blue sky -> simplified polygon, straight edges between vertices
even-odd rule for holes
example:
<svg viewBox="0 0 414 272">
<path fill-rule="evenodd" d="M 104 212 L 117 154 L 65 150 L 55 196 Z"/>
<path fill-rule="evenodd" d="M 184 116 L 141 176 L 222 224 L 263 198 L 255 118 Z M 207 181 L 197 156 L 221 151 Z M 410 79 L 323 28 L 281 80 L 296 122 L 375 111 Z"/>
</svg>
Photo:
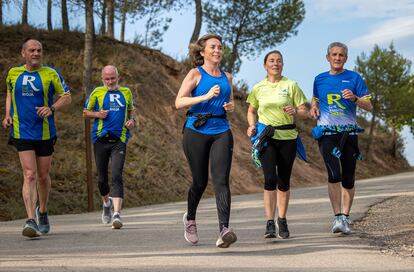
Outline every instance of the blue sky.
<svg viewBox="0 0 414 272">
<path fill-rule="evenodd" d="M 298 82 L 309 100 L 312 95 L 313 78 L 319 73 L 328 69 L 328 64 L 325 58 L 327 45 L 333 41 L 341 41 L 349 46 L 349 55 L 346 68 L 353 69 L 355 64 L 355 60 L 362 52 L 369 53 L 376 43 L 382 47 L 388 47 L 392 41 L 397 51 L 407 58 L 414 62 L 414 0 L 349 0 L 343 1 L 321 0 L 305 0 L 306 15 L 304 20 L 298 29 L 298 35 L 291 38 L 281 45 L 275 45 L 273 49 L 279 49 L 284 56 L 284 75 Z M 180 13 L 169 13 L 173 20 L 169 30 L 164 34 L 164 41 L 161 45 L 162 51 L 175 58 L 182 59 L 187 53 L 188 41 L 192 33 L 195 19 L 192 10 L 188 8 Z M 262 63 L 265 52 L 255 60 L 250 61 L 244 58 L 240 72 L 236 75 L 235 80 L 243 80 L 248 83 L 249 87 L 264 78 L 265 74 Z M 41 7 L 38 3 L 29 10 L 29 23 L 37 25 L 46 25 L 45 7 Z M 402 133 L 406 143 L 405 154 L 411 165 L 414 165 L 414 140 L 406 128 Z M 131 40 L 143 31 L 142 22 L 137 22 L 126 25 L 126 39 Z M 4 21 L 15 22 L 20 20 L 20 11 L 15 6 L 4 9 Z M 84 19 L 83 15 L 75 19 L 71 17 L 71 27 L 84 25 Z M 58 10 L 54 9 L 53 25 L 60 25 Z M 115 35 L 119 36 L 119 26 L 117 26 Z M 205 27 L 201 34 L 205 33 Z"/>
</svg>

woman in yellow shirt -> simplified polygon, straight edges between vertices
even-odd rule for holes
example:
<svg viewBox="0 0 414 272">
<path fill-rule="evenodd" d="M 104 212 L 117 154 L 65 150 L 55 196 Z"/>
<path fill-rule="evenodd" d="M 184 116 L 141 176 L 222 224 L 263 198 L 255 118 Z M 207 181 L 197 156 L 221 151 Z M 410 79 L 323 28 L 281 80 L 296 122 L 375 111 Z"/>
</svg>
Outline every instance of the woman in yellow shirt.
<svg viewBox="0 0 414 272">
<path fill-rule="evenodd" d="M 283 67 L 283 59 L 282 55 L 279 51 L 275 50 L 265 55 L 264 62 L 264 67 L 267 73 L 267 77 L 255 85 L 252 90 L 247 99 L 249 106 L 247 113 L 247 117 L 249 125 L 247 134 L 250 138 L 256 134 L 256 120 L 258 116 L 258 122 L 274 128 L 274 132 L 273 137 L 269 138 L 266 145 L 260 153 L 259 158 L 263 168 L 264 178 L 264 205 L 267 222 L 266 227 L 265 238 L 276 238 L 276 233 L 275 219 L 276 207 L 278 210 L 278 238 L 288 238 L 290 234 L 288 228 L 286 217 L 290 193 L 290 177 L 297 150 L 297 140 L 298 134 L 295 128 L 294 122 L 295 118 L 307 118 L 307 110 L 305 104 L 307 101 L 302 91 L 295 81 L 290 80 L 282 75 Z"/>
</svg>

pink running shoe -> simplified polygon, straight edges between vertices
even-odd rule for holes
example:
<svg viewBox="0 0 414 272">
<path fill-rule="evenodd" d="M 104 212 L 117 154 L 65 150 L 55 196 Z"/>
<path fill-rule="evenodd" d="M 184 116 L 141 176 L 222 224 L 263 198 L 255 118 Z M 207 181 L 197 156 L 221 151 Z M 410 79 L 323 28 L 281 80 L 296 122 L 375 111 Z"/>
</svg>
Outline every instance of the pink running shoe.
<svg viewBox="0 0 414 272">
<path fill-rule="evenodd" d="M 192 244 L 197 244 L 199 239 L 198 237 L 196 224 L 195 220 L 187 220 L 187 213 L 185 213 L 183 217 L 184 229 L 184 237 L 186 241 Z"/>
<path fill-rule="evenodd" d="M 223 228 L 216 243 L 216 246 L 220 248 L 228 248 L 229 246 L 237 241 L 237 237 L 235 233 L 233 232 L 232 228 L 228 228 L 224 227 Z"/>
</svg>

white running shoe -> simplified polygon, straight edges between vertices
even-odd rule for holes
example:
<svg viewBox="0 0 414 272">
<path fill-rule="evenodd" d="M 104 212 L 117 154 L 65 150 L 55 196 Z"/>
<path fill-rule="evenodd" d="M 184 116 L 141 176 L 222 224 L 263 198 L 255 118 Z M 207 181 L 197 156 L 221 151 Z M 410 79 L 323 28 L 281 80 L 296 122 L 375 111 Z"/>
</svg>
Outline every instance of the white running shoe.
<svg viewBox="0 0 414 272">
<path fill-rule="evenodd" d="M 112 218 L 112 228 L 115 229 L 120 229 L 123 225 L 122 220 L 121 222 L 121 218 L 119 214 L 120 213 L 115 213 Z"/>
</svg>

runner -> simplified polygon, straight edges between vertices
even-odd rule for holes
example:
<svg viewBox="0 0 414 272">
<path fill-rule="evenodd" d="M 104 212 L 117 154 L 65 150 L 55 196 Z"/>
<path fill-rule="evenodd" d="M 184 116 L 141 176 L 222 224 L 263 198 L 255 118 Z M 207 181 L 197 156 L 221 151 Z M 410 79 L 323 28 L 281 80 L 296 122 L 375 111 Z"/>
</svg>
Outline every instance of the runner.
<svg viewBox="0 0 414 272">
<path fill-rule="evenodd" d="M 348 50 L 346 44 L 335 42 L 328 46 L 326 58 L 330 65 L 330 70 L 315 77 L 314 84 L 312 104 L 310 114 L 313 118 L 318 119 L 317 125 L 313 130 L 313 137 L 318 140 L 320 151 L 323 157 L 328 174 L 328 192 L 334 215 L 332 233 L 340 233 L 349 234 L 351 231 L 349 216 L 355 192 L 355 172 L 357 159 L 361 157 L 358 148 L 358 138 L 357 134 L 363 131 L 357 124 L 356 115 L 356 110 L 357 106 L 369 112 L 372 108 L 370 100 L 371 97 L 363 80 L 358 73 L 344 69 L 347 58 Z"/>
<path fill-rule="evenodd" d="M 28 237 L 37 237 L 50 231 L 47 206 L 51 185 L 50 171 L 54 146 L 57 139 L 54 118 L 54 113 L 71 102 L 70 92 L 59 72 L 54 68 L 43 65 L 43 46 L 37 39 L 28 38 L 23 42 L 21 54 L 25 61 L 25 65 L 15 67 L 9 70 L 6 81 L 7 89 L 5 118 L 1 121 L 5 128 L 11 128 L 11 136 L 10 141 L 17 149 L 23 172 L 23 185 L 22 194 L 28 218 L 23 228 L 22 235 Z M 58 96 L 57 101 L 53 101 L 54 94 Z M 39 206 L 35 205 L 39 198 Z"/>
<path fill-rule="evenodd" d="M 220 232 L 216 247 L 227 248 L 238 239 L 229 224 L 231 197 L 229 183 L 229 178 L 231 166 L 233 146 L 233 138 L 229 123 L 225 113 L 234 111 L 232 84 L 232 75 L 224 72 L 219 68 L 223 55 L 222 38 L 215 34 L 207 34 L 199 39 L 196 43 L 190 45 L 190 53 L 195 67 L 188 73 L 183 81 L 176 98 L 175 104 L 177 109 L 190 107 L 183 132 L 183 147 L 192 173 L 193 181 L 188 193 L 188 201 L 187 212 L 183 215 L 184 227 L 184 237 L 190 243 L 195 244 L 199 241 L 196 224 L 196 213 L 199 202 L 208 183 L 209 160 L 211 165 L 211 173 L 215 192 Z"/>
<path fill-rule="evenodd" d="M 248 137 L 255 137 L 260 136 L 261 127 L 265 128 L 268 134 L 265 145 L 257 156 L 259 160 L 258 164 L 263 167 L 264 179 L 264 203 L 265 215 L 267 220 L 264 238 L 276 238 L 275 214 L 277 207 L 278 213 L 277 225 L 278 227 L 278 232 L 277 236 L 284 239 L 290 236 L 286 217 L 290 195 L 290 177 L 297 150 L 297 142 L 298 134 L 295 128 L 294 122 L 295 118 L 307 118 L 306 98 L 296 82 L 282 76 L 283 66 L 283 59 L 282 55 L 279 51 L 275 50 L 266 54 L 264 61 L 264 67 L 267 73 L 267 77 L 263 80 L 254 86 L 247 99 L 249 106 L 247 113 L 247 118 L 249 125 L 247 132 Z M 258 115 L 258 124 L 256 124 L 256 116 Z"/>
<path fill-rule="evenodd" d="M 92 137 L 94 148 L 96 166 L 98 173 L 98 186 L 103 201 L 102 224 L 112 224 L 112 229 L 120 229 L 123 225 L 120 214 L 122 209 L 122 203 L 124 196 L 123 180 L 122 175 L 126 152 L 126 146 L 130 135 L 129 130 L 135 127 L 136 123 L 132 93 L 128 87 L 118 87 L 119 76 L 116 66 L 109 65 L 102 68 L 102 81 L 104 86 L 98 87 L 91 93 L 86 103 L 83 115 L 86 118 L 95 118 L 92 133 Z M 112 197 L 109 196 L 110 190 L 108 183 L 108 165 L 111 158 L 112 180 Z M 112 215 L 112 209 L 115 211 Z"/>
</svg>

